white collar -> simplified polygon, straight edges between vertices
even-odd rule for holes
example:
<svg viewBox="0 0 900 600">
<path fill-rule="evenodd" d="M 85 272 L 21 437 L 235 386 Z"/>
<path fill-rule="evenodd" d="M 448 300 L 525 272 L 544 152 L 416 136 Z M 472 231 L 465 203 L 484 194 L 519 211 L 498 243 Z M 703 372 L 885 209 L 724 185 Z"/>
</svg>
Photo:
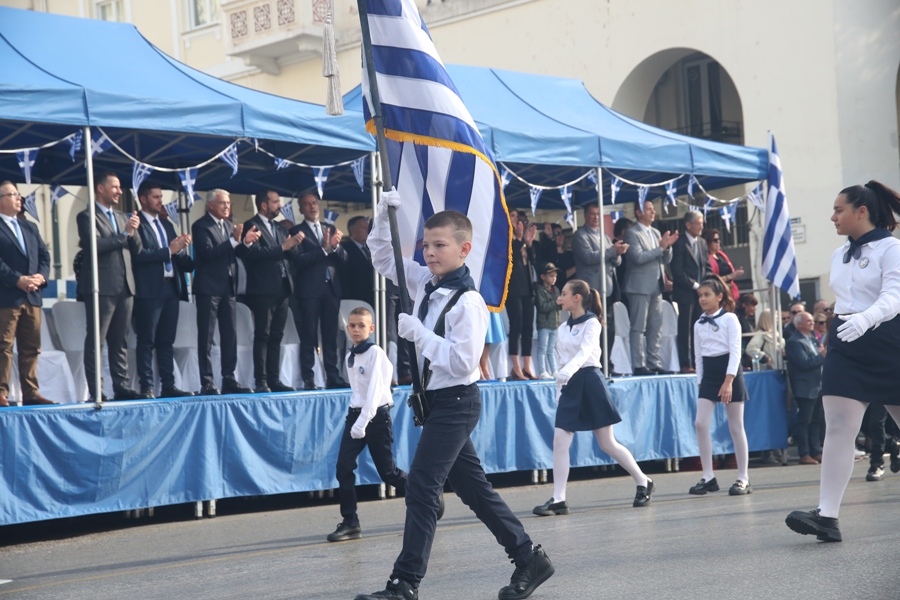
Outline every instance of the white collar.
<svg viewBox="0 0 900 600">
<path fill-rule="evenodd" d="M 11 217 L 7 215 L 3 214 L 0 214 L 0 218 L 1 218 L 9 225 L 11 225 L 14 219 L 18 218 L 16 217 Z"/>
<path fill-rule="evenodd" d="M 685 234 L 691 245 L 692 245 L 696 242 L 697 238 L 693 236 L 686 231 L 685 230 Z"/>
<path fill-rule="evenodd" d="M 158 217 L 150 214 L 143 210 L 140 210 L 141 214 L 150 222 L 152 223 L 157 220 L 158 220 Z"/>
<path fill-rule="evenodd" d="M 99 209 L 103 212 L 105 216 L 108 216 L 109 212 L 110 211 L 114 211 L 114 207 L 106 207 L 100 203 L 99 202 L 95 202 L 95 203 Z"/>
<path fill-rule="evenodd" d="M 643 224 L 636 220 L 635 225 L 639 227 L 645 232 L 649 233 L 651 228 L 650 227 Z"/>
</svg>

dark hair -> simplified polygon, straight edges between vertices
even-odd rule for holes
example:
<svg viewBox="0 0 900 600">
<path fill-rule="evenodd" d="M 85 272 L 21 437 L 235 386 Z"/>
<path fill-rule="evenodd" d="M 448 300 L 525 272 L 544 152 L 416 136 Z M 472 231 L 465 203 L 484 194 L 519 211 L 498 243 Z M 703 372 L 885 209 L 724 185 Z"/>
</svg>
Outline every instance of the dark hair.
<svg viewBox="0 0 900 600">
<path fill-rule="evenodd" d="M 364 316 L 368 316 L 372 319 L 372 314 L 370 310 L 363 306 L 358 306 L 350 311 L 349 316 L 359 315 Z"/>
<path fill-rule="evenodd" d="M 758 301 L 754 295 L 750 293 L 746 293 L 740 295 L 736 301 L 736 306 L 742 308 L 748 306 L 754 306 L 758 305 Z"/>
<path fill-rule="evenodd" d="M 0 181 L 0 187 L 1 187 L 5 185 L 11 185 L 15 188 L 17 189 L 17 188 L 16 184 L 9 180 L 2 180 L 4 181 Z"/>
<path fill-rule="evenodd" d="M 706 241 L 708 246 L 712 241 L 715 236 L 720 236 L 719 230 L 715 228 L 704 228 L 700 236 Z"/>
<path fill-rule="evenodd" d="M 152 189 L 161 189 L 161 185 L 153 181 L 149 180 L 144 180 L 138 187 L 137 194 L 138 198 L 146 196 Z"/>
<path fill-rule="evenodd" d="M 586 281 L 578 279 L 568 280 L 564 287 L 569 287 L 572 294 L 581 296 L 582 307 L 587 311 L 590 311 L 596 314 L 601 323 L 605 325 L 602 304 L 599 292 L 591 288 Z"/>
<path fill-rule="evenodd" d="M 634 225 L 633 221 L 627 218 L 622 217 L 617 220 L 614 224 L 613 230 L 615 239 L 620 239 L 624 235 L 624 231 L 630 228 Z"/>
<path fill-rule="evenodd" d="M 118 176 L 115 172 L 109 171 L 99 171 L 94 173 L 94 181 L 95 191 L 97 186 L 101 185 L 105 185 L 107 181 L 110 177 L 114 177 L 118 178 Z"/>
<path fill-rule="evenodd" d="M 583 210 L 585 214 L 586 214 L 588 210 L 592 209 L 596 209 L 600 213 L 600 209 L 598 204 L 592 204 L 594 203 L 586 205 Z"/>
<path fill-rule="evenodd" d="M 255 196 L 255 204 L 257 211 L 260 211 L 261 204 L 268 201 L 268 195 L 271 191 L 277 194 L 277 191 L 272 189 L 263 189 L 258 192 Z"/>
<path fill-rule="evenodd" d="M 877 181 L 871 180 L 864 185 L 854 185 L 841 190 L 840 194 L 846 196 L 846 201 L 858 209 L 864 205 L 867 209 L 870 221 L 875 227 L 894 231 L 898 224 L 896 214 L 900 214 L 900 194 Z"/>
<path fill-rule="evenodd" d="M 471 242 L 473 235 L 473 227 L 471 222 L 468 217 L 460 212 L 452 210 L 444 210 L 433 215 L 427 219 L 424 225 L 424 229 L 432 229 L 440 227 L 446 227 L 450 228 L 457 243 L 461 244 L 467 241 Z"/>
<path fill-rule="evenodd" d="M 730 286 L 726 284 L 720 276 L 713 274 L 703 280 L 700 284 L 698 288 L 709 287 L 715 295 L 722 294 L 722 299 L 719 306 L 729 312 L 734 312 L 735 304 L 731 291 Z"/>
<path fill-rule="evenodd" d="M 349 219 L 347 227 L 349 231 L 351 229 L 361 220 L 365 220 L 365 216 L 358 215 Z"/>
</svg>

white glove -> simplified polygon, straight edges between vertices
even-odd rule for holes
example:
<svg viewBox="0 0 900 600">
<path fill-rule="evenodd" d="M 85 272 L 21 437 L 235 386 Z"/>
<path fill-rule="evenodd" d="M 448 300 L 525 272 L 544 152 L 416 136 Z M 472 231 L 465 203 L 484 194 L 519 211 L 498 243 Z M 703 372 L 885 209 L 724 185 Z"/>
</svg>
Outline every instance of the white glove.
<svg viewBox="0 0 900 600">
<path fill-rule="evenodd" d="M 569 375 L 561 371 L 556 374 L 555 379 L 558 387 L 562 387 L 566 385 L 569 379 Z"/>
<path fill-rule="evenodd" d="M 398 332 L 399 336 L 414 343 L 418 343 L 424 334 L 428 332 L 423 323 L 417 317 L 405 313 L 401 313 L 398 318 Z"/>
<path fill-rule="evenodd" d="M 401 202 L 400 195 L 395 188 L 391 190 L 383 192 L 381 196 L 382 200 L 378 205 L 379 214 L 387 215 L 388 207 L 400 208 Z"/>
<path fill-rule="evenodd" d="M 848 343 L 856 340 L 866 333 L 874 324 L 873 319 L 868 315 L 863 312 L 850 315 L 846 317 L 840 317 L 845 321 L 837 329 L 837 336 L 840 340 Z"/>
<path fill-rule="evenodd" d="M 351 437 L 354 439 L 361 439 L 365 437 L 365 425 L 361 425 L 357 423 L 352 426 L 351 431 Z"/>
</svg>

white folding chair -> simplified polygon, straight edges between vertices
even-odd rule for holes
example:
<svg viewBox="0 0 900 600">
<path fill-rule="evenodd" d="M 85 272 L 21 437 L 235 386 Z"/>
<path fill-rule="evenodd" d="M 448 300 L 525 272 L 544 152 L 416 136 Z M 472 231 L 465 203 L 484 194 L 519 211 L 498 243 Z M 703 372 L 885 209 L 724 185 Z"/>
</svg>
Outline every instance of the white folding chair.
<svg viewBox="0 0 900 600">
<path fill-rule="evenodd" d="M 236 327 L 237 349 L 237 363 L 235 371 L 235 378 L 240 384 L 251 388 L 255 387 L 252 350 L 253 336 L 253 320 L 252 313 L 247 305 L 236 301 Z M 221 389 L 222 384 L 220 336 L 218 322 L 216 322 L 213 344 L 210 354 L 213 371 L 214 383 Z"/>
<path fill-rule="evenodd" d="M 672 304 L 666 301 L 662 301 L 662 337 L 660 351 L 660 359 L 665 369 L 676 372 L 680 372 L 680 362 L 677 347 L 678 319 L 676 311 Z"/>
<path fill-rule="evenodd" d="M 287 385 L 302 389 L 303 383 L 299 365 L 299 355 L 300 341 L 292 311 L 289 307 L 282 342 L 280 364 L 280 375 L 281 381 Z"/>
<path fill-rule="evenodd" d="M 623 303 L 617 301 L 613 306 L 613 316 L 615 323 L 615 338 L 610 353 L 611 370 L 624 374 L 630 374 L 633 372 L 630 354 L 630 333 L 631 325 L 627 310 Z"/>
<path fill-rule="evenodd" d="M 65 353 L 75 387 L 75 401 L 86 401 L 89 397 L 83 361 L 84 357 L 84 347 L 86 332 L 86 321 L 85 306 L 84 302 L 66 301 L 57 301 L 51 309 L 54 326 L 61 346 L 60 350 Z"/>
<path fill-rule="evenodd" d="M 198 333 L 196 321 L 196 305 L 182 300 L 179 304 L 179 314 L 177 324 L 176 338 L 173 345 L 175 369 L 175 385 L 183 390 L 198 392 L 201 386 L 199 375 L 199 362 L 197 342 L 198 338 Z"/>
</svg>

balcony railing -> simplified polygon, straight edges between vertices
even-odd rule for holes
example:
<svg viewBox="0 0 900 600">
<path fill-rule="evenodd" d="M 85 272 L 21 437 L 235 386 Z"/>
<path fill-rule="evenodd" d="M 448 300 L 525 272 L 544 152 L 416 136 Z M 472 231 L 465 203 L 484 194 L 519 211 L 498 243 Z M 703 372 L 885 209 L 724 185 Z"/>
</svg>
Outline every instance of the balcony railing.
<svg viewBox="0 0 900 600">
<path fill-rule="evenodd" d="M 673 132 L 707 140 L 716 141 L 733 144 L 743 144 L 742 122 L 738 121 L 722 121 L 715 123 L 710 122 L 694 123 L 684 127 L 669 129 Z"/>
</svg>

